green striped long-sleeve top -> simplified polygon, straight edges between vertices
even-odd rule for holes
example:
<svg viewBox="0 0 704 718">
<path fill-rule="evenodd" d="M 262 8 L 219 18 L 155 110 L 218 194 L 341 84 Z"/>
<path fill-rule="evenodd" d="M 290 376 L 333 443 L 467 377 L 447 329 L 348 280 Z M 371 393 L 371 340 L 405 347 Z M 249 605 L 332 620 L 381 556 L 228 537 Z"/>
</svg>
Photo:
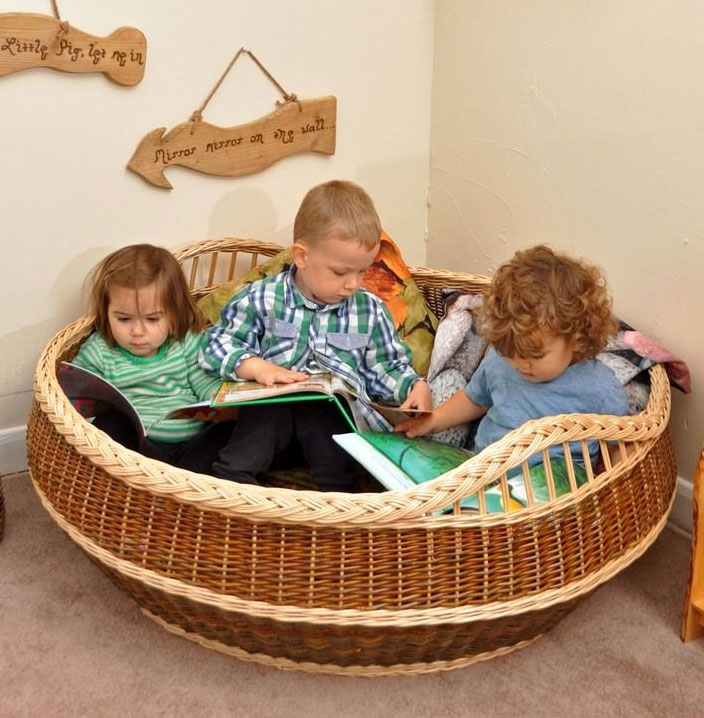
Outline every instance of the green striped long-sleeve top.
<svg viewBox="0 0 704 718">
<path fill-rule="evenodd" d="M 101 376 L 120 390 L 130 401 L 144 423 L 147 436 L 151 439 L 168 442 L 179 442 L 191 438 L 203 428 L 204 422 L 192 419 L 164 419 L 165 415 L 176 408 L 210 398 L 222 381 L 217 375 L 204 371 L 198 364 L 199 335 L 189 332 L 182 341 L 167 340 L 153 357 L 138 357 L 119 346 L 110 347 L 102 336 L 95 332 L 84 342 L 72 362 Z"/>
</svg>

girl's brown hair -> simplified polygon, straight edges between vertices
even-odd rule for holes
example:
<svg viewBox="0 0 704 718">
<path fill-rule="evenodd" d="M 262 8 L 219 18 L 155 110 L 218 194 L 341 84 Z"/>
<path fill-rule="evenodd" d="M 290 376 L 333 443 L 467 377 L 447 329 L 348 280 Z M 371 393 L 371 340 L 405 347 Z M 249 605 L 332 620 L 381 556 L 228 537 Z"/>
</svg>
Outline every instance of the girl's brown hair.
<svg viewBox="0 0 704 718">
<path fill-rule="evenodd" d="M 611 314 L 611 300 L 602 271 L 595 266 L 554 251 L 546 245 L 539 245 L 517 253 L 497 270 L 480 312 L 481 333 L 503 356 L 521 358 L 540 355 L 547 333 L 563 337 L 572 342 L 575 360 L 593 357 L 603 349 L 609 336 L 617 330 L 617 325 Z"/>
<path fill-rule="evenodd" d="M 316 186 L 307 192 L 295 217 L 293 237 L 295 242 L 303 241 L 312 244 L 333 236 L 339 239 L 358 241 L 369 251 L 379 244 L 381 233 L 381 224 L 372 200 L 363 188 L 349 181 L 334 180 Z"/>
<path fill-rule="evenodd" d="M 191 297 L 184 275 L 176 259 L 168 250 L 148 244 L 137 244 L 125 247 L 110 254 L 88 276 L 91 308 L 95 316 L 95 327 L 111 347 L 116 343 L 109 326 L 108 315 L 111 288 L 117 287 L 139 289 L 155 283 L 160 302 L 168 320 L 170 338 L 182 340 L 188 331 L 200 332 L 205 326 L 205 320 Z"/>
</svg>

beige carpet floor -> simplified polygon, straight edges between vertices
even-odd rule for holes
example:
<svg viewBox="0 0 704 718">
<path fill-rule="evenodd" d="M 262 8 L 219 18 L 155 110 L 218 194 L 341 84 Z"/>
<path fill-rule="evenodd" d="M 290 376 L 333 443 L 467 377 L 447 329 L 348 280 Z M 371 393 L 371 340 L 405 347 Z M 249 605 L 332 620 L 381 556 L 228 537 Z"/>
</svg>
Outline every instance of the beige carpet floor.
<svg viewBox="0 0 704 718">
<path fill-rule="evenodd" d="M 143 616 L 131 599 L 114 586 L 54 524 L 37 498 L 26 473 L 3 478 L 7 515 L 4 539 L 0 543 L 0 718 L 121 717 L 217 718 L 221 716 L 317 718 L 491 717 L 575 716 L 696 718 L 704 715 L 704 640 L 683 645 L 678 636 L 689 564 L 689 541 L 667 529 L 646 555 L 590 597 L 550 633 L 523 650 L 460 670 L 410 677 L 363 679 L 286 672 L 234 659 L 168 633 Z"/>
</svg>

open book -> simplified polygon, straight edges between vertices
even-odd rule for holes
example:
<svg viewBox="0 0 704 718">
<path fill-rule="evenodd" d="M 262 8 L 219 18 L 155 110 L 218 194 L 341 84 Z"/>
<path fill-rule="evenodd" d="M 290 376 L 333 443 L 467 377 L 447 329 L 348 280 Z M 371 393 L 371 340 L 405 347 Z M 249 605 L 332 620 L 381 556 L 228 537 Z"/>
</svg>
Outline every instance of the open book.
<svg viewBox="0 0 704 718">
<path fill-rule="evenodd" d="M 135 432 L 141 445 L 146 435 L 146 431 L 141 418 L 127 397 L 112 384 L 97 374 L 89 370 L 67 362 L 61 362 L 57 372 L 57 378 L 62 389 L 73 406 L 83 418 L 92 418 L 108 411 L 116 411 L 127 417 Z"/>
<path fill-rule="evenodd" d="M 253 382 L 224 382 L 212 400 L 185 405 L 169 412 L 165 418 L 174 419 L 192 418 L 204 421 L 223 421 L 235 419 L 239 405 L 292 401 L 333 400 L 347 420 L 352 431 L 356 431 L 355 420 L 339 400 L 338 396 L 354 399 L 354 394 L 343 381 L 329 374 L 313 374 L 307 380 L 291 384 L 279 384 L 269 387 Z M 76 410 L 87 419 L 108 411 L 116 411 L 128 417 L 141 443 L 146 434 L 142 420 L 129 400 L 120 390 L 100 376 L 89 370 L 67 362 L 61 362 L 57 374 L 59 383 Z M 411 415 L 419 413 L 418 410 L 405 410 L 379 404 L 371 405 L 393 425 Z"/>
<path fill-rule="evenodd" d="M 125 394 L 101 376 L 85 368 L 66 362 L 61 362 L 57 372 L 57 378 L 62 389 L 73 406 L 84 418 L 89 419 L 109 411 L 119 412 L 128 419 L 135 432 L 140 446 L 146 437 L 146 429 L 142 420 L 137 411 Z M 227 407 L 213 408 L 209 401 L 183 406 L 184 416 L 179 415 L 180 409 L 170 412 L 167 418 L 191 418 L 206 421 L 226 421 L 235 418 L 236 411 Z"/>
<path fill-rule="evenodd" d="M 462 464 L 471 457 L 471 453 L 463 449 L 425 438 L 407 438 L 404 434 L 362 431 L 353 433 L 333 435 L 333 439 L 387 488 L 391 490 L 405 489 L 430 480 Z"/>
<path fill-rule="evenodd" d="M 341 379 L 329 373 L 312 374 L 306 380 L 289 384 L 276 384 L 272 386 L 264 386 L 253 381 L 234 382 L 228 381 L 223 383 L 211 402 L 190 405 L 176 410 L 170 414 L 170 418 L 182 418 L 194 416 L 208 407 L 216 414 L 218 410 L 244 405 L 315 400 L 325 399 L 334 401 L 347 420 L 352 430 L 357 431 L 354 402 L 357 397 L 353 390 Z M 403 409 L 383 404 L 370 402 L 369 405 L 385 418 L 390 424 L 394 425 L 411 416 L 430 412 L 414 409 Z M 346 399 L 352 414 L 340 402 L 339 397 Z"/>
<path fill-rule="evenodd" d="M 397 433 L 358 432 L 349 434 L 335 434 L 332 438 L 370 472 L 382 485 L 391 490 L 406 489 L 438 477 L 467 461 L 473 454 L 466 450 L 425 438 L 409 438 Z M 487 513 L 515 510 L 529 505 L 524 477 L 521 472 L 503 479 L 505 486 L 499 481 L 482 489 L 483 500 L 475 493 L 460 501 L 461 510 L 479 511 L 481 503 L 485 504 Z M 544 463 L 539 463 L 529 469 L 529 479 L 533 494 L 534 503 L 539 504 L 549 501 L 549 480 Z M 550 470 L 556 498 L 571 491 L 565 458 L 553 457 L 550 461 Z M 576 485 L 581 486 L 588 480 L 584 466 L 572 461 Z"/>
</svg>

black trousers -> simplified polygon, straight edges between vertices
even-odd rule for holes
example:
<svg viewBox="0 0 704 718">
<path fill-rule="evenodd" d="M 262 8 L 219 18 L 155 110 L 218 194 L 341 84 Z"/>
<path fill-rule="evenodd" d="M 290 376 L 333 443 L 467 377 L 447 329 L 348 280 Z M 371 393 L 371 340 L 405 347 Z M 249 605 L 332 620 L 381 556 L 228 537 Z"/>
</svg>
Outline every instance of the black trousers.
<svg viewBox="0 0 704 718">
<path fill-rule="evenodd" d="M 184 469 L 199 473 L 212 474 L 212 466 L 220 451 L 227 443 L 232 432 L 233 422 L 210 423 L 200 432 L 189 440 L 178 442 L 167 442 L 157 441 L 147 438 L 140 446 L 136 432 L 127 418 L 119 412 L 107 412 L 97 416 L 92 424 L 106 433 L 113 439 L 127 448 L 138 451 L 144 455 Z"/>
<path fill-rule="evenodd" d="M 350 470 L 353 464 L 351 457 L 331 438 L 333 433 L 348 433 L 351 429 L 334 402 L 323 400 L 241 406 L 230 439 L 213 464 L 213 475 L 245 483 L 258 483 L 257 478 L 272 466 L 277 458 L 300 451 L 311 472 L 311 477 L 321 491 L 352 491 L 354 486 Z"/>
</svg>

